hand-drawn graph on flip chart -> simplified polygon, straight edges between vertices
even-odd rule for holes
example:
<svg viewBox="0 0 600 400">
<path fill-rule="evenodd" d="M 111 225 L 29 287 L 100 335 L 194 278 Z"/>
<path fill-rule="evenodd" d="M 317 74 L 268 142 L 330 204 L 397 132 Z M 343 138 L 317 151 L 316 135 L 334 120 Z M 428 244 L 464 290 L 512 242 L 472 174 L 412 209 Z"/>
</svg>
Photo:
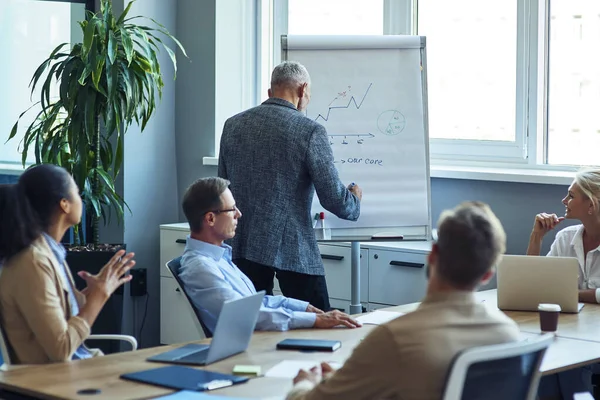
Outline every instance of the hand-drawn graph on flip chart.
<svg viewBox="0 0 600 400">
<path fill-rule="evenodd" d="M 350 236 L 367 238 L 380 233 L 401 234 L 409 238 L 428 238 L 430 230 L 430 204 L 428 142 L 426 112 L 426 93 L 424 63 L 424 37 L 383 37 L 287 36 L 281 41 L 285 59 L 298 61 L 306 66 L 311 76 L 311 100 L 305 114 L 326 127 L 334 156 L 334 162 L 344 183 L 356 182 L 363 190 L 363 200 L 361 204 L 361 216 L 357 222 L 345 221 L 327 213 L 326 220 L 334 230 L 333 235 L 337 237 Z M 312 212 L 325 211 L 315 195 Z"/>
</svg>

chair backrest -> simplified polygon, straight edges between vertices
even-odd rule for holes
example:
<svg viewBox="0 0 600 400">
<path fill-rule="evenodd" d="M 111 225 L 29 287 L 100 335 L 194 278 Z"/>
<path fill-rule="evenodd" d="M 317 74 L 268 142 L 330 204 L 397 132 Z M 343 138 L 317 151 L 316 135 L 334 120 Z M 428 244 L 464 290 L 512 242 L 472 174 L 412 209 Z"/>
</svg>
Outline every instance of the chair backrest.
<svg viewBox="0 0 600 400">
<path fill-rule="evenodd" d="M 0 370 L 4 370 L 8 366 L 12 365 L 11 357 L 6 336 L 3 329 L 0 325 L 0 352 L 1 356 L 0 365 Z"/>
<path fill-rule="evenodd" d="M 0 352 L 1 356 L 0 365 L 0 370 L 4 370 L 12 364 L 9 350 L 9 346 L 6 335 L 3 328 L 0 322 Z M 2 273 L 3 269 L 0 264 L 0 276 Z"/>
<path fill-rule="evenodd" d="M 547 347 L 555 340 L 553 334 L 546 334 L 538 337 L 510 343 L 477 347 L 465 350 L 458 354 L 454 359 L 447 377 L 443 400 L 498 400 L 502 399 L 523 400 L 534 400 L 536 397 L 539 381 L 541 375 L 540 366 Z"/>
<path fill-rule="evenodd" d="M 189 296 L 185 290 L 184 285 L 182 281 L 179 276 L 179 273 L 181 265 L 181 257 L 178 257 L 166 263 L 167 268 L 175 279 L 180 290 L 184 295 L 186 297 L 189 308 L 188 308 L 194 318 L 193 318 L 199 333 L 203 336 L 210 338 L 213 336 L 211 331 L 207 328 L 203 321 L 200 313 Z"/>
</svg>

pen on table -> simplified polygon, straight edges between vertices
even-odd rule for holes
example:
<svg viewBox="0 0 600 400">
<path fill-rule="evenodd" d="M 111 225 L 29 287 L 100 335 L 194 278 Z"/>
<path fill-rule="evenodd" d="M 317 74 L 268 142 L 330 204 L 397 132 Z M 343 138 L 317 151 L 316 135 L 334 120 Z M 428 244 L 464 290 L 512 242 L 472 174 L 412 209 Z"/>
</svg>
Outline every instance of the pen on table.
<svg viewBox="0 0 600 400">
<path fill-rule="evenodd" d="M 313 227 L 313 229 L 315 229 L 319 220 L 319 213 L 315 213 Z"/>
<path fill-rule="evenodd" d="M 325 229 L 325 213 L 323 212 L 321 212 L 319 216 L 319 217 L 321 221 L 321 228 L 324 229 Z"/>
</svg>

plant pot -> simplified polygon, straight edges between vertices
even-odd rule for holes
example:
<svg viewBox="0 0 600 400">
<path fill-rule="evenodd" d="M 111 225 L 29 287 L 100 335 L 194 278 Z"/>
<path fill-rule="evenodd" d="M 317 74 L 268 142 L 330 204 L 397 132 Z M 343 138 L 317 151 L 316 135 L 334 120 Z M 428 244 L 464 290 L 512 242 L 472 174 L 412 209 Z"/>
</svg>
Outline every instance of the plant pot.
<svg viewBox="0 0 600 400">
<path fill-rule="evenodd" d="M 80 271 L 85 271 L 91 274 L 97 274 L 102 268 L 118 250 L 127 247 L 124 245 L 115 245 L 116 247 L 110 251 L 76 251 L 68 250 L 66 259 L 73 277 L 77 290 L 83 290 L 86 286 L 86 282 L 76 274 Z M 91 329 L 91 334 L 121 334 L 123 309 L 123 286 L 121 286 L 108 300 L 99 314 Z M 121 343 L 118 341 L 109 341 L 104 340 L 92 342 L 90 347 L 99 348 L 106 354 L 119 352 Z"/>
</svg>

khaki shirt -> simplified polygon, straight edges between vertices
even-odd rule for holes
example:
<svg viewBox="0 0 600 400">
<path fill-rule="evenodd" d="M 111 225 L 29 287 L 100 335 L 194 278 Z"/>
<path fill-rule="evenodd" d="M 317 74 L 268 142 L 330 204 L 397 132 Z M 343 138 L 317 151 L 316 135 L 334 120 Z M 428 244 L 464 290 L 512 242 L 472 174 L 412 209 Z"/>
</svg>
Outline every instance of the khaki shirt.
<svg viewBox="0 0 600 400">
<path fill-rule="evenodd" d="M 365 399 L 439 400 L 442 396 L 447 373 L 451 362 L 457 353 L 471 347 L 510 342 L 519 340 L 519 330 L 515 322 L 498 310 L 489 308 L 475 300 L 473 292 L 448 292 L 427 296 L 416 311 L 409 313 L 375 329 L 363 340 L 343 366 L 328 379 L 313 388 L 313 384 L 304 380 L 294 387 L 288 396 L 288 400 Z"/>
<path fill-rule="evenodd" d="M 0 321 L 9 346 L 12 364 L 41 364 L 71 360 L 72 355 L 90 334 L 90 325 L 80 317 L 71 315 L 71 308 L 68 293 L 69 284 L 58 270 L 62 268 L 43 237 L 40 237 L 29 247 L 11 258 L 1 267 L 0 282 Z M 85 304 L 85 296 L 76 290 L 71 273 L 66 267 L 67 275 L 80 308 Z M 97 350 L 89 350 L 95 355 L 102 354 Z"/>
</svg>

